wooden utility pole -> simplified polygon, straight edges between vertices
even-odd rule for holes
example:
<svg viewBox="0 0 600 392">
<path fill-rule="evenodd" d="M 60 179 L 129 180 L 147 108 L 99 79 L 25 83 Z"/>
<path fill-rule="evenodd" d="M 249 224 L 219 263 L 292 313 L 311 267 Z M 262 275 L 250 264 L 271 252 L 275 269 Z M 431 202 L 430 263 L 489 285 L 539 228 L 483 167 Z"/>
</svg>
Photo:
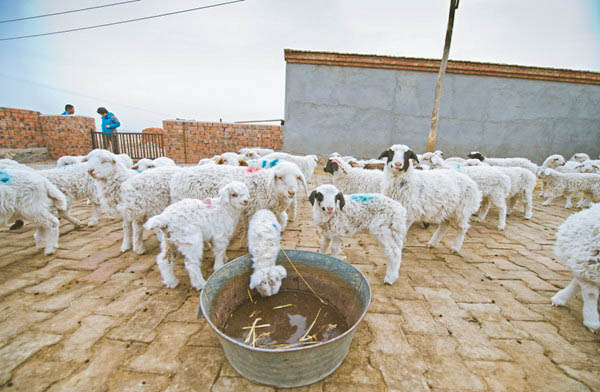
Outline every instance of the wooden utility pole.
<svg viewBox="0 0 600 392">
<path fill-rule="evenodd" d="M 440 106 L 441 100 L 441 92 L 446 68 L 448 60 L 453 28 L 455 11 L 458 8 L 459 0 L 450 0 L 450 7 L 447 31 L 445 39 L 445 43 L 442 61 L 441 61 L 435 93 L 434 104 L 432 115 L 431 127 L 428 138 L 426 151 L 431 152 L 435 151 Z"/>
</svg>

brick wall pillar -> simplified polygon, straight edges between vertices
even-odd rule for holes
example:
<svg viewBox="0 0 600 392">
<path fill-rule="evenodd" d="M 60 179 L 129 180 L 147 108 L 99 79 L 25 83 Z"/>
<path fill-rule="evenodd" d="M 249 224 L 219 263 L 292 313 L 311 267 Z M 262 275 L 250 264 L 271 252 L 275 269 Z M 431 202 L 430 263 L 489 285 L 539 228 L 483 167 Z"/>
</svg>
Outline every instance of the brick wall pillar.
<svg viewBox="0 0 600 392">
<path fill-rule="evenodd" d="M 92 148 L 90 132 L 95 130 L 95 123 L 93 118 L 81 116 L 39 115 L 40 127 L 45 144 L 49 151 L 49 154 L 52 159 L 57 159 L 62 156 L 67 155 L 86 155 Z"/>
</svg>

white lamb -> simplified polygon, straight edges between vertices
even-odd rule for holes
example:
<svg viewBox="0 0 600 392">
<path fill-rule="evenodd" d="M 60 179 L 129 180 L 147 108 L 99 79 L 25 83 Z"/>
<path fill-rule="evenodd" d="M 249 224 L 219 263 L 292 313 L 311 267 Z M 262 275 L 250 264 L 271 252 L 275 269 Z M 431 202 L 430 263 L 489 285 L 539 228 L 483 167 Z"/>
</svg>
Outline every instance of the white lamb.
<svg viewBox="0 0 600 392">
<path fill-rule="evenodd" d="M 82 163 L 85 156 L 61 156 L 57 161 L 56 167 L 62 167 L 79 163 Z"/>
<path fill-rule="evenodd" d="M 117 159 L 127 168 L 130 169 L 133 167 L 133 161 L 129 155 L 125 154 L 118 154 L 116 155 Z"/>
<path fill-rule="evenodd" d="M 574 167 L 575 172 L 580 173 L 590 173 L 592 174 L 596 173 L 600 173 L 600 160 L 587 160 L 582 163 L 581 163 Z"/>
<path fill-rule="evenodd" d="M 32 170 L 22 170 L 11 168 L 0 169 L 0 224 L 4 225 L 15 220 L 25 220 L 36 225 L 36 231 L 34 237 L 36 248 L 44 248 L 44 255 L 54 254 L 58 246 L 59 232 L 59 221 L 53 212 L 58 210 L 59 214 L 67 209 L 67 198 L 47 179 Z"/>
<path fill-rule="evenodd" d="M 454 252 L 458 252 L 462 246 L 465 235 L 469 227 L 469 219 L 480 207 L 482 196 L 475 182 L 465 175 L 452 170 L 443 169 L 439 170 L 417 171 L 412 166 L 411 159 L 418 160 L 416 155 L 407 145 L 393 145 L 378 157 L 387 159 L 382 186 L 383 194 L 401 202 L 407 211 L 407 230 L 416 221 L 439 224 L 438 229 L 428 243 L 429 247 L 436 246 L 452 222 L 458 227 L 456 238 L 451 248 Z"/>
<path fill-rule="evenodd" d="M 584 153 L 575 153 L 569 160 L 569 161 L 573 161 L 581 163 L 590 159 L 590 157 L 588 154 Z"/>
<path fill-rule="evenodd" d="M 245 148 L 241 148 L 238 152 L 243 155 L 245 155 L 250 159 L 255 159 L 270 154 L 274 152 L 274 150 L 272 149 L 257 147 L 249 147 Z M 257 154 L 258 156 L 254 155 Z"/>
<path fill-rule="evenodd" d="M 231 182 L 220 189 L 218 198 L 209 198 L 204 200 L 190 199 L 185 199 L 169 206 L 162 213 L 151 218 L 145 223 L 144 228 L 154 231 L 161 244 L 161 251 L 157 257 L 156 261 L 165 285 L 169 288 L 175 288 L 179 282 L 173 272 L 173 265 L 178 251 L 185 257 L 185 269 L 189 272 L 191 284 L 196 290 L 201 290 L 206 283 L 201 271 L 201 264 L 205 242 L 210 242 L 215 256 L 214 271 L 218 270 L 224 263 L 226 259 L 226 249 L 242 213 L 248 204 L 249 196 L 248 189 L 245 184 L 238 182 Z"/>
<path fill-rule="evenodd" d="M 388 258 L 388 262 L 384 283 L 392 284 L 399 278 L 399 270 L 402 259 L 402 251 L 407 229 L 406 222 L 406 210 L 399 202 L 380 194 L 360 194 L 344 195 L 334 185 L 324 184 L 313 190 L 309 198 L 312 205 L 312 218 L 314 223 L 323 230 L 320 252 L 324 253 L 331 244 L 332 255 L 337 256 L 341 250 L 343 238 L 353 235 L 362 230 L 366 229 L 375 236 L 382 246 Z"/>
<path fill-rule="evenodd" d="M 525 158 L 488 158 L 484 156 L 479 152 L 475 151 L 468 154 L 468 158 L 475 159 L 485 162 L 492 166 L 513 167 L 521 167 L 531 171 L 535 176 L 538 171 L 538 167 L 536 164 Z"/>
<path fill-rule="evenodd" d="M 370 170 L 352 167 L 341 159 L 336 157 L 330 157 L 327 162 L 324 171 L 331 174 L 333 178 L 333 183 L 341 192 L 349 194 L 352 193 L 377 193 L 381 192 L 381 185 L 383 178 L 383 172 L 378 170 Z"/>
<path fill-rule="evenodd" d="M 533 192 L 536 186 L 537 178 L 530 170 L 519 167 L 512 167 L 494 166 L 494 168 L 502 172 L 510 178 L 510 188 L 509 199 L 507 205 L 507 214 L 511 214 L 511 213 L 518 201 L 523 201 L 524 205 L 524 219 L 531 219 L 533 212 Z M 477 159 L 469 159 L 464 162 L 464 166 L 490 166 L 490 165 Z"/>
<path fill-rule="evenodd" d="M 470 177 L 477 185 L 482 194 L 482 204 L 477 221 L 481 222 L 485 219 L 491 205 L 494 205 L 498 210 L 499 217 L 498 230 L 504 230 L 506 226 L 507 202 L 510 194 L 511 186 L 510 178 L 495 167 L 487 166 L 471 166 L 449 165 L 444 162 L 442 158 L 437 155 L 434 155 L 429 158 L 432 163 L 432 168 L 442 168 L 455 170 Z"/>
<path fill-rule="evenodd" d="M 281 231 L 281 227 L 276 217 L 271 211 L 264 209 L 259 210 L 250 218 L 248 232 L 248 248 L 253 260 L 253 272 L 250 277 L 250 289 L 256 288 L 259 293 L 263 296 L 270 296 L 278 293 L 283 279 L 288 275 L 284 267 L 276 264 L 277 257 L 280 249 Z"/>
<path fill-rule="evenodd" d="M 204 165 L 187 168 L 173 176 L 169 185 L 172 202 L 187 198 L 195 198 L 202 199 L 216 196 L 220 187 L 232 181 L 241 181 L 247 185 L 252 196 L 242 226 L 246 229 L 248 222 L 248 217 L 254 214 L 258 209 L 269 209 L 277 216 L 283 231 L 287 224 L 287 210 L 301 186 L 306 191 L 307 186 L 304 176 L 298 167 L 290 162 L 281 162 L 271 169 L 263 169 L 248 167 L 237 167 L 222 165 Z"/>
<path fill-rule="evenodd" d="M 173 176 L 185 169 L 175 166 L 168 166 L 147 170 L 130 178 L 121 184 L 121 199 L 117 207 L 118 210 L 123 219 L 123 238 L 121 251 L 124 252 L 132 248 L 135 253 L 142 255 L 145 251 L 143 243 L 143 224 L 151 217 L 160 214 L 165 208 L 171 204 L 171 200 L 169 186 L 170 181 Z"/>
<path fill-rule="evenodd" d="M 221 154 L 215 159 L 215 163 L 218 165 L 241 166 L 248 166 L 247 162 L 242 155 L 238 154 L 234 152 L 226 152 Z"/>
<path fill-rule="evenodd" d="M 95 226 L 98 222 L 101 211 L 100 200 L 97 194 L 97 190 L 95 182 L 88 174 L 89 166 L 87 162 L 67 165 L 55 168 L 37 171 L 38 173 L 46 178 L 52 183 L 66 196 L 68 207 L 63 216 L 76 227 L 82 224 L 80 221 L 69 214 L 68 210 L 75 201 L 87 199 L 92 206 L 92 214 L 88 222 L 88 226 Z"/>
<path fill-rule="evenodd" d="M 554 306 L 561 306 L 566 304 L 571 297 L 581 290 L 583 302 L 583 324 L 593 332 L 598 332 L 600 328 L 600 317 L 598 311 L 598 303 L 600 288 L 600 204 L 594 204 L 591 208 L 581 211 L 570 216 L 559 228 L 556 235 L 555 254 L 572 272 L 574 277 L 569 285 L 554 295 L 551 300 Z"/>
<path fill-rule="evenodd" d="M 160 157 L 153 159 L 143 158 L 141 159 L 131 167 L 133 170 L 137 170 L 139 172 L 152 168 L 170 166 L 176 166 L 175 162 L 171 159 L 166 157 Z"/>
<path fill-rule="evenodd" d="M 583 197 L 577 205 L 578 208 L 587 206 L 591 201 L 600 200 L 600 174 L 574 173 L 561 173 L 552 169 L 544 169 L 538 176 L 546 182 L 545 192 L 543 196 L 549 198 L 541 204 L 547 206 L 556 198 L 566 194 L 566 201 L 565 208 L 572 208 L 571 199 L 577 192 L 583 192 Z"/>
<path fill-rule="evenodd" d="M 88 174 L 94 179 L 101 206 L 109 212 L 112 217 L 117 216 L 117 206 L 121 199 L 121 184 L 136 174 L 134 170 L 127 169 L 116 155 L 106 150 L 94 150 L 87 155 L 85 160 L 88 162 Z"/>
</svg>

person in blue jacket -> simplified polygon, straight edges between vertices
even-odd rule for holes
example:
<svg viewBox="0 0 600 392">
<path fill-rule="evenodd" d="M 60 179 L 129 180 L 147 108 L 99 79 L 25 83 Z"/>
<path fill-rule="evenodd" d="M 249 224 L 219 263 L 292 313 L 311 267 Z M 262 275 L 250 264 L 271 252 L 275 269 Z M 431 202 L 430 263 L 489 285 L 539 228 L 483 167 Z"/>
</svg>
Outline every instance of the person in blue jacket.
<svg viewBox="0 0 600 392">
<path fill-rule="evenodd" d="M 61 115 L 67 116 L 70 115 L 74 115 L 75 111 L 74 110 L 74 106 L 70 104 L 66 104 L 68 105 L 65 105 L 65 110 Z"/>
<path fill-rule="evenodd" d="M 103 107 L 98 107 L 97 112 L 102 118 L 102 129 L 104 145 L 104 148 L 110 150 L 113 143 L 113 139 L 116 139 L 117 128 L 120 126 L 120 122 L 116 116 Z"/>
</svg>

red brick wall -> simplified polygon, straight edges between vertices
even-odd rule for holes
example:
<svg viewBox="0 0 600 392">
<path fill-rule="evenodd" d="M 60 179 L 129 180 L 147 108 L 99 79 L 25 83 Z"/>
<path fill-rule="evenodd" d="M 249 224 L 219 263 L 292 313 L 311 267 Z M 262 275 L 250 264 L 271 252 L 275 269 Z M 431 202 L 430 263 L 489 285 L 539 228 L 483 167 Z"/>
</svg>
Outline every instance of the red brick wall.
<svg viewBox="0 0 600 392">
<path fill-rule="evenodd" d="M 45 147 L 39 125 L 39 112 L 20 109 L 8 108 L 0 107 L 0 148 L 34 148 Z"/>
<path fill-rule="evenodd" d="M 50 158 L 55 159 L 65 155 L 84 155 L 91 151 L 91 139 L 90 132 L 95 130 L 95 123 L 93 118 L 81 116 L 39 115 L 40 126 L 45 143 L 44 147 L 48 147 Z"/>
<path fill-rule="evenodd" d="M 237 151 L 242 147 L 259 146 L 276 150 L 281 150 L 283 145 L 283 135 L 282 126 L 236 124 L 170 120 L 164 120 L 163 129 L 151 128 L 143 131 L 147 133 L 163 133 L 165 137 L 165 155 L 180 163 L 195 163 L 202 158 L 209 157 L 228 151 Z"/>
</svg>

